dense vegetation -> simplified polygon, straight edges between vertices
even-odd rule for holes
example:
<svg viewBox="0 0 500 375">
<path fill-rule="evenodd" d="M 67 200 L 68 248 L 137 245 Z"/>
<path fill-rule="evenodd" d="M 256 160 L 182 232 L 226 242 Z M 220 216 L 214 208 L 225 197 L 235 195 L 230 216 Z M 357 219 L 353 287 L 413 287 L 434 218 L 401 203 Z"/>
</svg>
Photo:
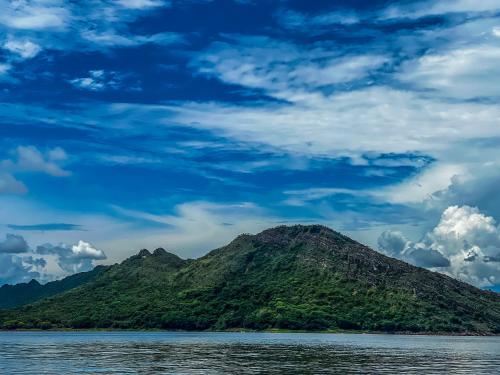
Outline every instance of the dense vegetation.
<svg viewBox="0 0 500 375">
<path fill-rule="evenodd" d="M 102 272 L 108 268 L 107 266 L 97 266 L 92 271 L 79 273 L 67 277 L 61 280 L 50 282 L 43 285 L 35 280 L 33 280 L 28 283 L 24 283 L 13 285 L 4 285 L 0 287 L 0 309 L 12 308 L 35 302 L 35 301 L 61 293 L 93 280 L 96 277 Z"/>
<path fill-rule="evenodd" d="M 89 282 L 64 293 L 15 310 L 0 312 L 0 324 L 5 328 L 148 328 L 199 330 L 217 330 L 244 328 L 260 330 L 269 328 L 315 330 L 339 329 L 354 330 L 430 332 L 500 333 L 500 294 L 483 291 L 443 275 L 431 272 L 382 255 L 342 235 L 322 226 L 294 226 L 269 229 L 257 235 L 241 235 L 228 245 L 195 260 L 184 260 L 161 249 L 152 254 L 145 250 L 117 265 L 111 267 Z"/>
</svg>

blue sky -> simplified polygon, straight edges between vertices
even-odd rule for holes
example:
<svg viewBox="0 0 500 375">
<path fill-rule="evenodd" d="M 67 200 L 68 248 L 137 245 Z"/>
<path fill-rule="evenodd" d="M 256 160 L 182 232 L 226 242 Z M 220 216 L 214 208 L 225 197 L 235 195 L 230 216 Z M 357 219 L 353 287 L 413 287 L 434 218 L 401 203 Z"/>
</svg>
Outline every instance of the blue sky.
<svg viewBox="0 0 500 375">
<path fill-rule="evenodd" d="M 104 1 L 20 0 L 0 2 L 0 258 L 0 283 L 13 283 L 36 278 L 45 281 L 100 264 L 117 262 L 143 248 L 164 247 L 184 257 L 195 257 L 227 242 L 241 232 L 256 232 L 270 226 L 298 223 L 323 223 L 387 254 L 490 289 L 500 284 L 500 199 L 496 191 L 500 178 L 500 86 L 500 3 L 490 0 L 396 1 L 263 1 L 239 0 L 215 1 L 110 0 Z"/>
</svg>

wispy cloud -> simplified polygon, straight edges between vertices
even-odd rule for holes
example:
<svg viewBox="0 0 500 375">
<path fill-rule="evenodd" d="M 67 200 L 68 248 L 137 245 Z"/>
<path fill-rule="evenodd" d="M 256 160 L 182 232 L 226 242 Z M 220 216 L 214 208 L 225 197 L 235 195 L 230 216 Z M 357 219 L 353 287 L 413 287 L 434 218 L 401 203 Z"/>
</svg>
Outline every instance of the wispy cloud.
<svg viewBox="0 0 500 375">
<path fill-rule="evenodd" d="M 130 74 L 121 74 L 114 71 L 94 70 L 90 70 L 87 77 L 75 78 L 68 81 L 73 85 L 78 88 L 85 90 L 93 91 L 116 90 L 120 89 L 141 91 L 141 89 L 138 82 L 131 77 Z"/>
<path fill-rule="evenodd" d="M 199 73 L 217 78 L 227 83 L 244 86 L 248 88 L 265 90 L 269 94 L 279 99 L 290 100 L 300 99 L 310 90 L 316 91 L 322 87 L 347 83 L 365 78 L 372 72 L 380 68 L 389 61 L 385 55 L 363 54 L 342 54 L 329 43 L 319 43 L 308 48 L 262 36 L 247 37 L 243 36 L 227 36 L 228 42 L 216 42 L 207 50 L 192 61 L 191 65 L 197 69 Z"/>
<path fill-rule="evenodd" d="M 430 16 L 446 15 L 452 13 L 470 13 L 493 12 L 500 10 L 500 6 L 498 2 L 494 0 L 442 0 L 438 2 L 426 0 L 422 1 L 419 1 L 400 4 L 390 6 L 383 11 L 383 18 L 389 19 L 400 18 L 407 18 L 412 19 Z"/>
<path fill-rule="evenodd" d="M 63 0 L 44 1 L 40 0 L 18 1 L 8 1 L 4 0 L 0 4 L 3 10 L 0 19 L 0 23 L 10 34 L 14 40 L 23 40 L 24 45 L 17 44 L 12 52 L 17 53 L 22 50 L 24 54 L 33 54 L 35 44 L 38 52 L 42 49 L 70 50 L 77 49 L 94 49 L 138 45 L 148 43 L 168 44 L 177 43 L 184 39 L 179 34 L 166 32 L 155 34 L 140 35 L 132 33 L 127 26 L 143 14 L 155 9 L 169 6 L 171 2 L 165 1 L 147 0 L 99 1 L 74 2 Z M 43 35 L 38 32 L 43 31 Z"/>
</svg>

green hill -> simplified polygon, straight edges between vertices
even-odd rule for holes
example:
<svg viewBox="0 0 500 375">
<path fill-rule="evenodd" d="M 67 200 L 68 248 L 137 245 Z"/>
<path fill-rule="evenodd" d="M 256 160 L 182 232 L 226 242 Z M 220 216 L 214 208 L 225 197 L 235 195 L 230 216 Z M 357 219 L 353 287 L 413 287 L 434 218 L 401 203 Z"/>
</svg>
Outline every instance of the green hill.
<svg viewBox="0 0 500 375">
<path fill-rule="evenodd" d="M 0 287 L 0 309 L 13 308 L 35 302 L 35 301 L 61 293 L 81 285 L 92 280 L 109 267 L 105 266 L 97 266 L 91 271 L 78 273 L 67 277 L 60 280 L 47 283 L 43 285 L 35 280 L 32 280 L 28 283 L 24 283 L 13 285 L 4 285 Z"/>
<path fill-rule="evenodd" d="M 219 248 L 196 260 L 184 260 L 159 248 L 152 254 L 145 250 L 117 265 L 111 267 L 89 282 L 66 292 L 18 309 L 0 311 L 0 323 L 5 328 L 62 328 L 148 328 L 202 330 L 221 330 L 237 328 L 266 329 L 270 328 L 312 330 L 340 329 L 381 331 L 450 332 L 491 334 L 500 333 L 500 294 L 484 291 L 441 274 L 431 272 L 385 256 L 325 227 L 315 226 L 275 227 L 256 235 L 242 234 L 225 247 Z"/>
</svg>

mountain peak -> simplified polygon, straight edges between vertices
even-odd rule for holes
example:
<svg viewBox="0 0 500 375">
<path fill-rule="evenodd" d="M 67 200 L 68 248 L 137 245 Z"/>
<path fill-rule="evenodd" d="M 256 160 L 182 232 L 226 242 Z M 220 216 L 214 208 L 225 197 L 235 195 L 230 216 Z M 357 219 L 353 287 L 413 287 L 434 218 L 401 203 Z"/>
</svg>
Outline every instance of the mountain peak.
<svg viewBox="0 0 500 375">
<path fill-rule="evenodd" d="M 143 257 L 144 257 L 152 255 L 149 250 L 145 249 L 143 249 L 139 251 L 138 256 Z"/>
<path fill-rule="evenodd" d="M 161 248 L 158 248 L 154 250 L 153 255 L 155 256 L 159 256 L 168 254 L 168 253 L 165 249 Z"/>
<path fill-rule="evenodd" d="M 306 225 L 298 224 L 293 225 L 282 225 L 267 229 L 260 233 L 261 234 L 266 233 L 273 234 L 286 234 L 292 236 L 298 235 L 304 233 L 320 234 L 323 233 L 331 233 L 329 234 L 335 233 L 333 230 L 323 225 L 317 224 Z"/>
<path fill-rule="evenodd" d="M 258 240 L 266 242 L 286 242 L 299 239 L 305 241 L 316 239 L 321 237 L 338 240 L 338 241 L 345 242 L 356 243 L 353 240 L 323 225 L 316 224 L 308 225 L 302 225 L 298 224 L 296 225 L 283 225 L 268 229 L 267 229 L 254 236 Z"/>
</svg>

